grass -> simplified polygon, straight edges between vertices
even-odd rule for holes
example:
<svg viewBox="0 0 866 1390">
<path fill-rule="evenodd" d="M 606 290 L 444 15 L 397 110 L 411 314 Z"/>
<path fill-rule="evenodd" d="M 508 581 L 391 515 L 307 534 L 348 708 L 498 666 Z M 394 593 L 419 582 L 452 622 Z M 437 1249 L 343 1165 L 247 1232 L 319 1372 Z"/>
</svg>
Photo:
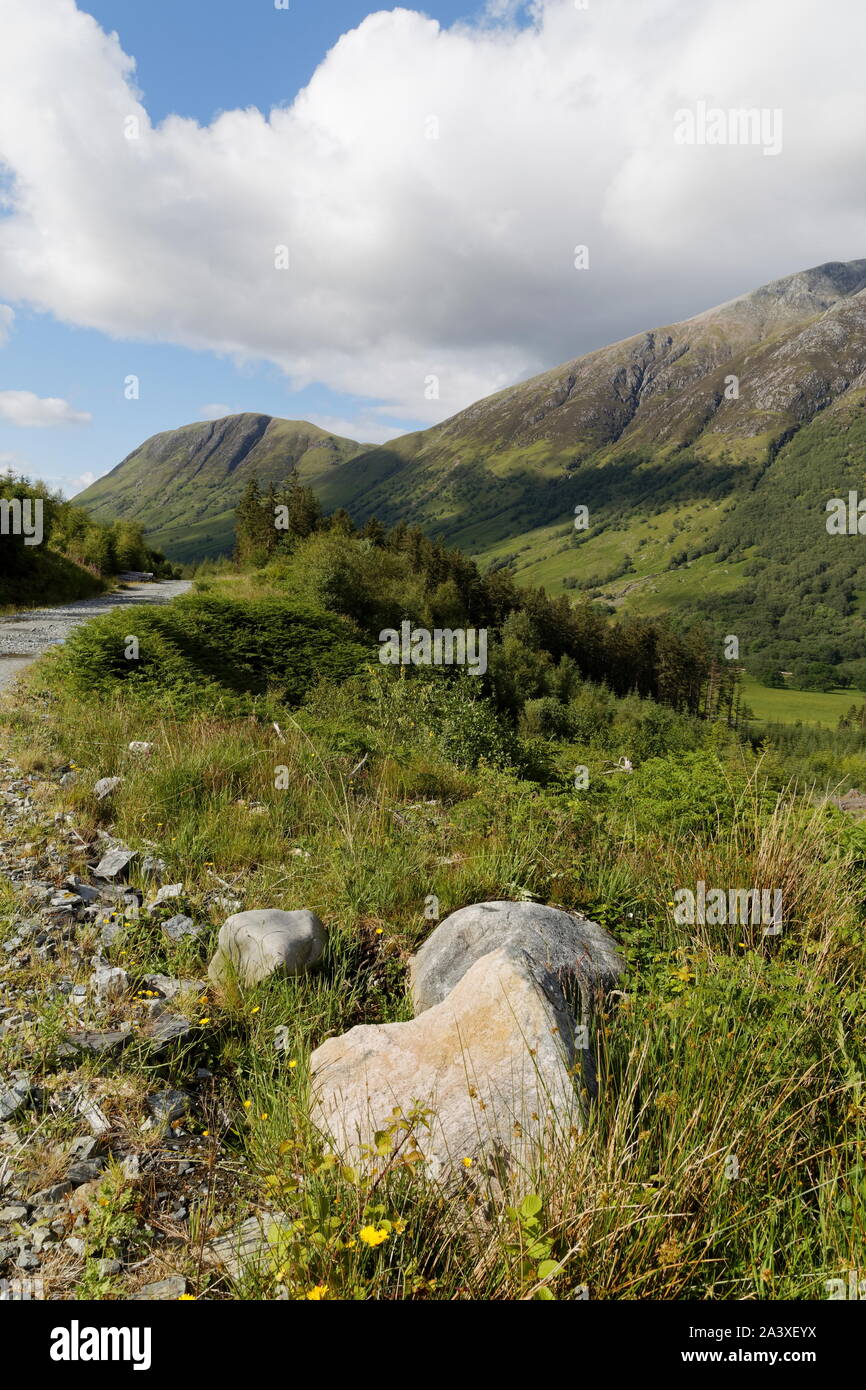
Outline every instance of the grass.
<svg viewBox="0 0 866 1390">
<path fill-rule="evenodd" d="M 95 695 L 86 705 L 49 660 L 3 713 L 3 738 L 21 768 L 43 780 L 33 824 L 21 829 L 41 863 L 61 811 L 84 842 L 100 827 L 167 860 L 166 881 L 184 883 L 182 904 L 208 931 L 196 942 L 168 943 L 154 920 L 131 921 L 117 951 L 134 984 L 151 971 L 202 978 L 229 896 L 248 906 L 312 907 L 329 928 L 326 958 L 312 975 L 225 994 L 210 987 L 187 1003 L 195 1038 L 178 1056 L 158 1065 L 134 1045 L 109 1064 L 56 1072 L 65 1014 L 47 987 L 63 975 L 86 980 L 93 940 L 22 970 L 18 983 L 36 992 L 28 1027 L 0 1040 L 0 1068 L 27 1065 L 51 1091 L 85 1079 L 109 1114 L 113 1133 L 171 1168 L 165 1134 L 141 1130 L 146 1092 L 167 1084 L 191 1086 L 198 1066 L 207 1069 L 195 1117 L 186 1124 L 189 1220 L 179 1225 L 143 1184 L 112 1168 L 91 1196 L 83 1264 L 59 1253 L 47 1271 L 49 1292 L 115 1297 L 166 1272 L 182 1271 L 196 1297 L 384 1300 L 663 1299 L 809 1299 L 823 1296 L 824 1281 L 863 1267 L 866 1223 L 866 1051 L 863 1038 L 865 857 L 846 842 L 843 819 L 804 798 L 722 729 L 708 730 L 705 749 L 645 756 L 632 776 L 601 776 L 610 748 L 560 745 L 556 757 L 594 769 L 588 793 L 575 793 L 568 776 L 535 780 L 443 743 L 410 682 L 376 670 L 312 693 L 303 708 L 229 713 L 155 707 L 127 688 Z M 432 894 L 445 913 L 484 899 L 528 897 L 583 911 L 609 928 L 626 954 L 628 976 L 595 1025 L 600 1088 L 583 1136 L 551 1151 L 507 1193 L 486 1193 L 468 1171 L 458 1201 L 402 1161 L 405 1120 L 397 1119 L 372 1161 L 349 1170 L 327 1148 L 309 1120 L 308 1057 L 325 1038 L 356 1025 L 408 1018 L 406 960 L 431 929 L 424 907 Z M 777 941 L 750 927 L 678 926 L 671 909 L 674 891 L 699 882 L 783 889 L 786 927 Z M 207 1243 L 257 1212 L 268 1238 L 259 1264 L 231 1278 L 207 1261 Z M 25 1140 L 34 1173 L 56 1159 L 71 1122 L 45 1111 Z M 148 1007 L 135 990 L 106 1021 L 140 1020 Z M 94 1263 L 111 1250 L 123 1255 L 128 1270 L 105 1282 Z M 108 774 L 124 779 L 112 799 L 97 803 L 92 784 Z M 78 780 L 60 789 L 54 770 L 73 760 Z M 155 743 L 149 760 L 125 751 L 135 738 Z M 14 900 L 7 894 L 0 921 L 10 935 Z"/>
<path fill-rule="evenodd" d="M 752 712 L 755 721 L 788 724 L 799 722 L 836 728 L 839 720 L 854 705 L 862 704 L 866 698 L 862 693 L 849 688 L 823 692 L 768 688 L 747 674 L 742 681 L 742 701 Z"/>
</svg>

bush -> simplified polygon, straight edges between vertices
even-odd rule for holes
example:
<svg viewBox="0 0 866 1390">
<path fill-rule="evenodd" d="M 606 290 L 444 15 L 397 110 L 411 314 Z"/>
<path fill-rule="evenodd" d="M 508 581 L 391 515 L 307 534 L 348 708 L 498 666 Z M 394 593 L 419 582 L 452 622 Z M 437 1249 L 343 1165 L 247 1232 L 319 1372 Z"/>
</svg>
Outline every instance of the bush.
<svg viewBox="0 0 866 1390">
<path fill-rule="evenodd" d="M 261 696 L 270 691 L 287 704 L 299 705 L 307 691 L 321 679 L 340 681 L 355 673 L 370 658 L 347 624 L 335 616 L 316 614 L 280 599 L 234 600 L 194 594 L 163 608 L 111 613 L 74 631 L 58 659 L 61 678 L 78 690 L 105 691 L 120 685 L 189 709 L 221 703 L 239 711 L 250 706 L 250 696 Z M 127 657 L 130 635 L 138 638 L 138 659 Z"/>
</svg>

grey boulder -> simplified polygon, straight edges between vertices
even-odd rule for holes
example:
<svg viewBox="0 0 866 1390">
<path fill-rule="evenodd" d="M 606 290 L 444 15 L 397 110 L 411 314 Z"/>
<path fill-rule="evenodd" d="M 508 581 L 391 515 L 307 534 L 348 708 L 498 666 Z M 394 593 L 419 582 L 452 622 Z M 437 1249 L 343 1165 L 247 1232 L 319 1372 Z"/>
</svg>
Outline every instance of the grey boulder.
<svg viewBox="0 0 866 1390">
<path fill-rule="evenodd" d="M 303 973 L 319 960 L 325 947 L 325 929 L 317 915 L 307 910 L 285 911 L 274 909 L 242 911 L 229 917 L 220 929 L 217 951 L 209 967 L 209 976 L 215 984 L 225 983 L 234 973 L 241 984 L 253 985 L 275 973 L 294 975 Z"/>
<path fill-rule="evenodd" d="M 603 927 L 581 916 L 539 904 L 523 902 L 493 901 L 470 905 L 451 914 L 440 923 L 409 962 L 411 991 L 416 1015 L 442 1002 L 477 960 L 489 952 L 503 950 L 511 956 L 527 955 L 537 969 L 554 977 L 568 995 L 579 992 L 581 1016 L 586 1023 L 597 998 L 615 986 L 624 968 L 613 939 Z"/>
</svg>

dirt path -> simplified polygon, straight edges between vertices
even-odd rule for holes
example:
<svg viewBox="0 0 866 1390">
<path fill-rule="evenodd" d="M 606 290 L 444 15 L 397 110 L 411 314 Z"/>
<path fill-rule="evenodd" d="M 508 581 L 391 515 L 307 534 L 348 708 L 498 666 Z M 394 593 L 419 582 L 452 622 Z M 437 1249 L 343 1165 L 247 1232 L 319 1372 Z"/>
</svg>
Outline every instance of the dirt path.
<svg viewBox="0 0 866 1390">
<path fill-rule="evenodd" d="M 0 619 L 0 688 L 11 683 L 24 668 L 50 647 L 62 643 L 74 628 L 87 621 L 119 607 L 136 607 L 165 603 L 190 590 L 190 581 L 160 581 L 131 585 L 127 588 L 93 598 L 9 615 Z"/>
</svg>

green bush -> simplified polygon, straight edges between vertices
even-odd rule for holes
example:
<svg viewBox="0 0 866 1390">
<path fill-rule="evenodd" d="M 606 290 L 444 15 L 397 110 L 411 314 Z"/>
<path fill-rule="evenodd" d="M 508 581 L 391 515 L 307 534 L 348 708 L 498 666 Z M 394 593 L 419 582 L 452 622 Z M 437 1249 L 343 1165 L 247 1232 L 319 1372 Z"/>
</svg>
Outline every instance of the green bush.
<svg viewBox="0 0 866 1390">
<path fill-rule="evenodd" d="M 250 698 L 271 693 L 284 703 L 296 706 L 319 680 L 342 681 L 357 671 L 370 656 L 355 638 L 352 629 L 337 617 L 315 613 L 281 599 L 231 600 L 207 595 L 190 595 L 165 608 L 113 612 L 73 632 L 58 660 L 61 678 L 77 689 L 107 691 L 118 685 L 184 708 L 203 708 L 217 703 L 236 712 L 250 706 Z M 138 639 L 138 659 L 127 657 L 130 636 Z"/>
</svg>

